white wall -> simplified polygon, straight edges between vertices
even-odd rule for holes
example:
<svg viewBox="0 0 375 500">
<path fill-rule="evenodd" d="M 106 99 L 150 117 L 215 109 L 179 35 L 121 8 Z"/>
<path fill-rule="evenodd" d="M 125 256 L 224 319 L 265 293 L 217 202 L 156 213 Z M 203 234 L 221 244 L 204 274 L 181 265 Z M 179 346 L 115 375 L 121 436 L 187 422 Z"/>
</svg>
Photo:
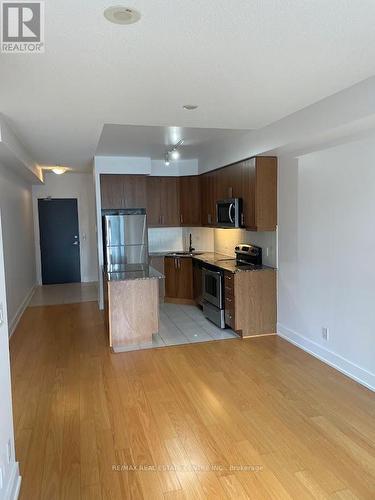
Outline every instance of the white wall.
<svg viewBox="0 0 375 500">
<path fill-rule="evenodd" d="M 279 162 L 279 246 L 278 329 L 280 334 L 369 386 L 375 388 L 375 272 L 374 259 L 375 237 L 375 137 L 354 142 L 302 156 L 298 158 L 282 157 Z M 322 339 L 322 327 L 329 327 L 329 341 Z"/>
<path fill-rule="evenodd" d="M 15 453 L 13 424 L 11 390 L 9 350 L 8 327 L 6 308 L 5 276 L 4 271 L 3 249 L 1 219 L 1 210 L 0 213 L 0 306 L 3 312 L 3 324 L 0 320 L 0 421 L 0 466 L 3 477 L 3 486 L 0 490 L 0 499 L 4 499 L 16 498 L 17 493 L 20 485 L 20 481 L 18 465 L 15 461 Z M 10 462 L 8 459 L 8 447 L 10 444 Z"/>
<path fill-rule="evenodd" d="M 233 163 L 257 155 L 275 154 L 279 156 L 284 152 L 307 151 L 307 148 L 314 149 L 319 145 L 332 144 L 355 134 L 360 134 L 369 129 L 374 128 L 375 122 L 375 77 L 371 77 L 290 115 L 263 128 L 246 132 L 241 136 L 224 140 L 211 141 L 202 148 L 199 158 L 199 169 L 200 173 Z"/>
<path fill-rule="evenodd" d="M 24 179 L 13 172 L 11 168 L 0 164 L 0 209 L 2 213 L 3 236 L 7 300 L 9 328 L 12 333 L 32 293 L 36 282 L 35 271 L 34 232 L 33 226 L 32 205 L 31 187 Z"/>
<path fill-rule="evenodd" d="M 38 205 L 38 199 L 50 196 L 53 198 L 77 198 L 78 202 L 78 211 L 80 238 L 80 246 L 81 278 L 83 282 L 97 281 L 98 277 L 97 252 L 97 244 L 95 228 L 95 200 L 93 180 L 91 173 L 67 173 L 59 176 L 51 172 L 47 172 L 44 179 L 45 184 L 41 185 L 33 186 L 32 190 L 33 196 L 33 205 L 35 236 L 35 253 L 37 276 L 38 283 L 42 283 L 41 275 L 40 237 L 39 232 Z"/>
</svg>

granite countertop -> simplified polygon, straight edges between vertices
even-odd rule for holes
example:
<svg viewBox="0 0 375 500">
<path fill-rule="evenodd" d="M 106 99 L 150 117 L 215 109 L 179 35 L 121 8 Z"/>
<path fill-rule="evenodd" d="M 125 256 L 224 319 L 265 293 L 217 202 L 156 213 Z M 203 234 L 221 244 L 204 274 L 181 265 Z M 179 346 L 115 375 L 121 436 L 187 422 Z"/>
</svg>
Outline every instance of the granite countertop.
<svg viewBox="0 0 375 500">
<path fill-rule="evenodd" d="M 231 257 L 226 255 L 213 252 L 209 252 L 196 255 L 194 255 L 193 258 L 200 261 L 211 265 L 232 273 L 235 273 L 251 271 L 274 270 L 274 268 L 269 266 L 263 265 L 244 264 L 238 265 L 235 257 Z"/>
<path fill-rule="evenodd" d="M 167 251 L 163 252 L 150 252 L 149 256 L 162 257 L 167 255 L 183 258 L 188 257 L 219 268 L 232 273 L 266 270 L 275 270 L 272 266 L 246 264 L 238 265 L 235 258 L 227 255 L 214 252 L 193 252 L 192 254 L 180 255 L 174 253 L 174 251 Z"/>
<path fill-rule="evenodd" d="M 134 280 L 157 279 L 164 279 L 165 276 L 147 264 L 119 264 L 117 265 L 113 265 L 103 268 L 103 272 L 105 273 L 105 276 L 108 281 L 129 281 Z"/>
</svg>

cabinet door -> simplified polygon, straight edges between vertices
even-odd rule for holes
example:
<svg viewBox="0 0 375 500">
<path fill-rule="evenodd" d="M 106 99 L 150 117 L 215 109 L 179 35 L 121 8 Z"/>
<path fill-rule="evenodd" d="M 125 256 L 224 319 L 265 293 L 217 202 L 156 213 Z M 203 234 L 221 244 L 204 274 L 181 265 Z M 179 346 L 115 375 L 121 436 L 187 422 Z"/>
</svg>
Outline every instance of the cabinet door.
<svg viewBox="0 0 375 500">
<path fill-rule="evenodd" d="M 255 187 L 256 173 L 255 158 L 241 162 L 242 178 L 242 189 L 243 211 L 243 225 L 247 228 L 251 230 L 256 230 L 255 209 Z"/>
<path fill-rule="evenodd" d="M 227 169 L 227 191 L 230 196 L 228 198 L 243 198 L 242 175 L 242 163 L 235 163 L 237 164 L 230 165 Z"/>
<path fill-rule="evenodd" d="M 176 283 L 177 291 L 177 298 L 184 299 L 193 299 L 193 270 L 192 259 L 187 257 L 177 258 L 177 285 Z"/>
<path fill-rule="evenodd" d="M 255 213 L 256 226 L 258 231 L 269 231 L 276 230 L 277 220 L 277 159 L 274 157 L 256 157 L 256 179 L 255 198 L 256 202 Z"/>
<path fill-rule="evenodd" d="M 230 176 L 228 171 L 229 167 L 224 168 L 220 169 L 215 172 L 216 176 L 216 188 L 217 200 L 223 200 L 234 197 L 233 196 L 232 190 L 230 186 L 231 182 Z"/>
<path fill-rule="evenodd" d="M 201 184 L 199 176 L 187 176 L 180 178 L 180 222 L 182 226 L 201 226 Z"/>
<path fill-rule="evenodd" d="M 180 201 L 179 197 L 180 193 L 179 186 L 179 178 L 175 177 L 160 177 L 160 194 L 161 206 L 160 213 L 162 218 L 161 221 L 163 226 L 180 226 Z"/>
<path fill-rule="evenodd" d="M 124 201 L 125 208 L 146 208 L 147 201 L 147 197 L 146 176 L 140 175 L 122 175 L 120 182 L 122 186 Z"/>
<path fill-rule="evenodd" d="M 103 174 L 100 175 L 101 197 L 101 201 L 102 209 L 119 209 L 126 208 L 125 205 L 123 187 L 121 180 L 122 175 L 115 175 Z"/>
<path fill-rule="evenodd" d="M 173 257 L 165 257 L 164 262 L 165 284 L 165 296 L 171 298 L 177 298 L 177 259 Z"/>
<path fill-rule="evenodd" d="M 204 191 L 201 198 L 205 204 L 205 211 L 204 216 L 203 225 L 213 226 L 216 225 L 216 213 L 217 191 L 217 171 L 205 173 L 204 187 Z"/>
<path fill-rule="evenodd" d="M 156 226 L 161 226 L 161 195 L 160 191 L 161 185 L 159 177 L 151 177 L 151 176 L 147 178 L 147 219 L 149 227 Z"/>
<path fill-rule="evenodd" d="M 208 178 L 208 174 L 204 174 L 200 176 L 201 203 L 201 222 L 203 226 L 207 226 L 209 223 L 208 217 L 209 211 L 209 204 L 208 195 L 209 191 L 208 186 L 209 185 Z"/>
</svg>

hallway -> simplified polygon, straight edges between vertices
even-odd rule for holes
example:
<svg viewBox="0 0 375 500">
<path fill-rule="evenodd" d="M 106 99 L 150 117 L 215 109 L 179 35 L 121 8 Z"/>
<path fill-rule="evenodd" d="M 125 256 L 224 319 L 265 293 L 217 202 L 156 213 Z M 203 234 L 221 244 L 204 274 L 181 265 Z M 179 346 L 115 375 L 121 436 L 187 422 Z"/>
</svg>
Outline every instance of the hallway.
<svg viewBox="0 0 375 500">
<path fill-rule="evenodd" d="M 375 401 L 371 392 L 278 337 L 212 342 L 111 355 L 106 342 L 102 315 L 94 302 L 28 308 L 11 340 L 11 352 L 16 450 L 22 474 L 21 499 L 80 499 L 229 498 L 352 498 L 371 499 L 375 486 L 374 454 L 375 436 L 374 429 Z"/>
</svg>

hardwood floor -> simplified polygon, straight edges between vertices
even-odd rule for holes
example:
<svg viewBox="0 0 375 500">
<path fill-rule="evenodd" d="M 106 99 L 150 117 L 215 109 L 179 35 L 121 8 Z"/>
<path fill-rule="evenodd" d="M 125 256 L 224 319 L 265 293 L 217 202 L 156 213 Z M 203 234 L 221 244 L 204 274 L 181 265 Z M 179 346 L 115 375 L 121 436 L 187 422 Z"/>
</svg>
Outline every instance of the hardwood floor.
<svg viewBox="0 0 375 500">
<path fill-rule="evenodd" d="M 17 458 L 20 462 L 22 479 L 21 498 L 29 500 L 52 499 L 148 499 L 245 498 L 258 499 L 375 498 L 375 401 L 374 394 L 278 337 L 223 341 L 117 354 L 111 354 L 107 346 L 102 317 L 95 302 L 76 304 L 28 308 L 11 342 L 11 355 Z"/>
</svg>

